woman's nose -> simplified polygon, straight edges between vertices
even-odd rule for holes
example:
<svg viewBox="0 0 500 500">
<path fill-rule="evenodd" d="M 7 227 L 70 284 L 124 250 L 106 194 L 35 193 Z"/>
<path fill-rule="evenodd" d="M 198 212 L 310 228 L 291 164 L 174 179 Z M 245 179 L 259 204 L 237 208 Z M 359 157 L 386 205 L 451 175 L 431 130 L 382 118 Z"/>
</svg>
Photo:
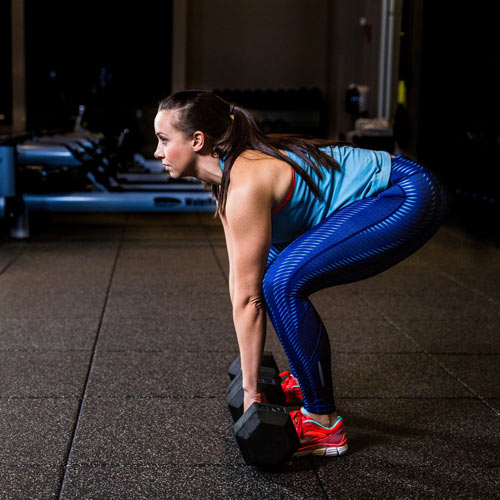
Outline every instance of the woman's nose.
<svg viewBox="0 0 500 500">
<path fill-rule="evenodd" d="M 160 145 L 158 145 L 154 153 L 154 157 L 158 159 L 162 158 Z"/>
</svg>

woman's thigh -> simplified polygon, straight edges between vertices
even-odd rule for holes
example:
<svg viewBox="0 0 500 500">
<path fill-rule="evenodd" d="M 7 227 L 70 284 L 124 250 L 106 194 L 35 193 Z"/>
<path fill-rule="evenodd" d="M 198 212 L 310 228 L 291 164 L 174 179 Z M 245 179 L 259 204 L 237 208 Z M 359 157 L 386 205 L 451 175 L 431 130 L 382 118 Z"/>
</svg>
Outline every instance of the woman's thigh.
<svg viewBox="0 0 500 500">
<path fill-rule="evenodd" d="M 377 274 L 396 264 L 413 253 L 430 239 L 442 222 L 446 208 L 446 199 L 443 188 L 434 174 L 415 163 L 402 157 L 397 157 L 393 162 L 390 187 L 376 196 L 357 201 L 337 211 L 293 242 L 274 258 L 263 281 L 266 289 L 303 299 L 316 291 L 330 286 L 357 281 Z"/>
</svg>

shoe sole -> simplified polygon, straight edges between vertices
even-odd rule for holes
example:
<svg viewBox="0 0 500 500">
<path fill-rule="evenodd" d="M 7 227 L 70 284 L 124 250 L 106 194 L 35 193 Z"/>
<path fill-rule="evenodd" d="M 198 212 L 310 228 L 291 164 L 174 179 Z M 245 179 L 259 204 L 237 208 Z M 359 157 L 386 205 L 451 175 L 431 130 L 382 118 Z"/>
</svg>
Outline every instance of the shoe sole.
<svg viewBox="0 0 500 500">
<path fill-rule="evenodd" d="M 298 457 L 311 455 L 326 456 L 340 456 L 346 453 L 348 446 L 346 442 L 343 446 L 325 446 L 319 445 L 297 451 L 294 455 L 294 457 Z"/>
</svg>

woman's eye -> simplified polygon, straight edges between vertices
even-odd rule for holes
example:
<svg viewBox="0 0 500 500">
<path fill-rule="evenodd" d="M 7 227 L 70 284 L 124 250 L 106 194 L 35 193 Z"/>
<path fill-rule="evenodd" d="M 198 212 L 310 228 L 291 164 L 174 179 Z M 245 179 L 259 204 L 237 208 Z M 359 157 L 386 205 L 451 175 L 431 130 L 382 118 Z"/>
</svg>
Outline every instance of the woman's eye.
<svg viewBox="0 0 500 500">
<path fill-rule="evenodd" d="M 161 138 L 161 140 L 162 144 L 166 144 L 167 143 L 167 139 L 163 138 Z"/>
</svg>

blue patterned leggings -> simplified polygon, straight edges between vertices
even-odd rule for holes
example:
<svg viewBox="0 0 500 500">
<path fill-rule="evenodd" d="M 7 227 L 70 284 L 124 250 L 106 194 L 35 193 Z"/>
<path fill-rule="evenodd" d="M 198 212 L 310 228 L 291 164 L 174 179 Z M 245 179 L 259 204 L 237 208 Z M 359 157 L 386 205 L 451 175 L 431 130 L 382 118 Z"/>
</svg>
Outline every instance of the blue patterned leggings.
<svg viewBox="0 0 500 500">
<path fill-rule="evenodd" d="M 308 297 L 316 291 L 333 286 L 358 281 L 375 275 L 393 266 L 413 253 L 429 240 L 441 225 L 446 209 L 446 195 L 434 173 L 401 155 L 393 158 L 390 182 L 387 189 L 375 196 L 357 201 L 336 211 L 320 223 L 287 245 L 273 245 L 270 251 L 263 286 L 268 314 L 288 358 L 293 374 L 299 381 L 306 410 L 319 414 L 329 413 L 335 411 L 331 372 L 331 353 L 328 335 L 320 318 Z"/>
</svg>

